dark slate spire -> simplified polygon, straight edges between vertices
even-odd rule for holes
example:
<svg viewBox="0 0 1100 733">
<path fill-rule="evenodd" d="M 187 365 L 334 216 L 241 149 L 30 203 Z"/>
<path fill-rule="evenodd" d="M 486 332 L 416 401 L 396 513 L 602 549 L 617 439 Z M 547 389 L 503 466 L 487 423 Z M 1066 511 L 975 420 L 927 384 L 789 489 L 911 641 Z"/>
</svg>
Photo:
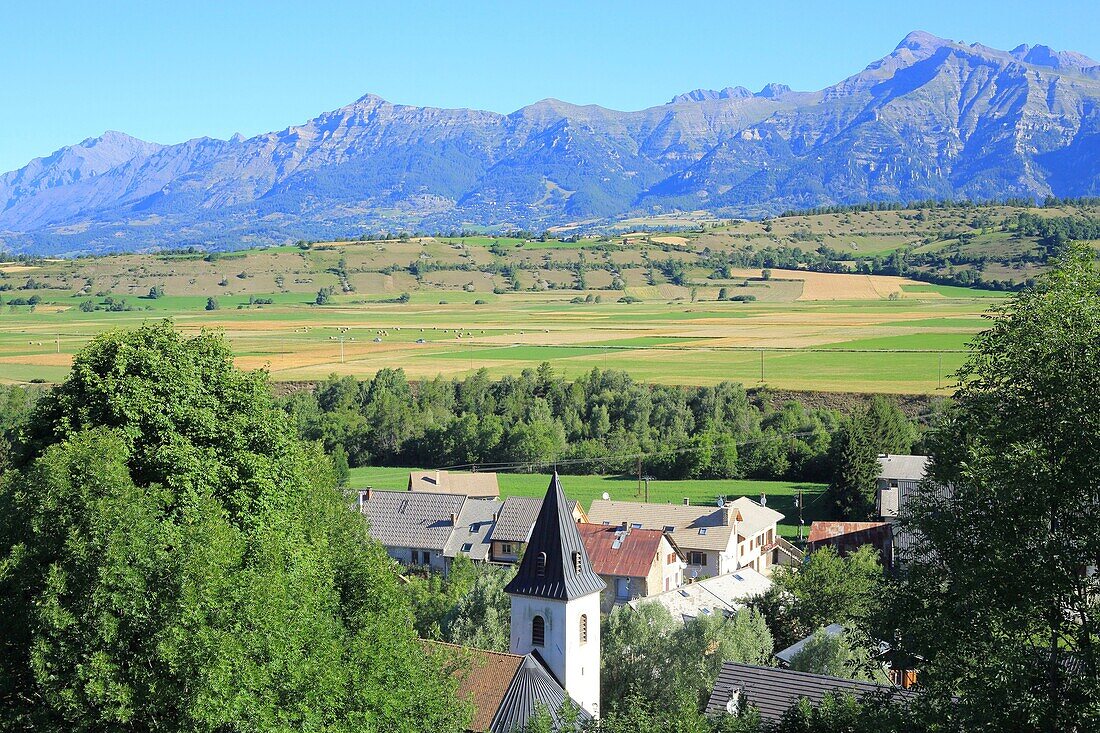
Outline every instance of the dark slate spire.
<svg viewBox="0 0 1100 733">
<path fill-rule="evenodd" d="M 548 488 L 516 576 L 504 589 L 507 593 L 561 600 L 570 600 L 603 590 L 607 586 L 593 570 L 556 472 L 555 472 Z"/>
</svg>

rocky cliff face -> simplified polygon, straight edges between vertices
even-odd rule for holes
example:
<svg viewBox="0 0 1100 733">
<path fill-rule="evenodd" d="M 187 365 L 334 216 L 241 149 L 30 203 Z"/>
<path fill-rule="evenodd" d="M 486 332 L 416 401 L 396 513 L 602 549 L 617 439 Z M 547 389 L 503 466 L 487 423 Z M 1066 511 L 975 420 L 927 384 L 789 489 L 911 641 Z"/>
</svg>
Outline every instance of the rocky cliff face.
<svg viewBox="0 0 1100 733">
<path fill-rule="evenodd" d="M 112 132 L 61 150 L 0 178 L 0 237 L 10 248 L 52 252 L 197 243 L 220 246 L 402 227 L 436 229 L 472 224 L 540 228 L 549 225 L 679 209 L 707 209 L 729 215 L 834 203 L 943 197 L 1100 195 L 1100 64 L 1080 54 L 1024 45 L 1008 51 L 955 43 L 920 32 L 908 35 L 891 54 L 837 84 L 817 92 L 797 92 L 775 83 L 754 94 L 743 87 L 688 92 L 659 107 L 629 113 L 547 99 L 510 114 L 394 105 L 372 94 L 296 127 L 247 139 L 199 139 L 165 147 Z"/>
</svg>

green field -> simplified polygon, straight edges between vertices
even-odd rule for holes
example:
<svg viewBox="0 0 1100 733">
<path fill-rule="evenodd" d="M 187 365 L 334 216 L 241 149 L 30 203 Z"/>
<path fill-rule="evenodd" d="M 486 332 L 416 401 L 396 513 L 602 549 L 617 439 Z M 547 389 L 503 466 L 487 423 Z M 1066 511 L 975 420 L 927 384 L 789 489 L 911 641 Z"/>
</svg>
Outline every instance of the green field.
<svg viewBox="0 0 1100 733">
<path fill-rule="evenodd" d="M 336 373 L 366 378 L 383 368 L 402 368 L 411 378 L 462 377 L 482 368 L 499 377 L 547 363 L 567 378 L 595 368 L 628 370 L 636 379 L 654 383 L 707 385 L 725 381 L 795 390 L 929 394 L 952 389 L 952 373 L 963 363 L 966 342 L 988 324 L 980 317 L 1003 293 L 930 285 L 896 277 L 775 269 L 766 281 L 760 270 L 731 268 L 719 274 L 703 265 L 715 250 L 777 245 L 776 236 L 803 234 L 805 227 L 822 228 L 831 237 L 860 236 L 847 244 L 859 252 L 880 251 L 907 237 L 908 220 L 874 214 L 845 225 L 843 217 L 780 219 L 766 236 L 760 222 L 722 226 L 704 233 L 646 234 L 544 242 L 482 236 L 332 243 L 209 254 L 154 254 L 0 263 L 0 382 L 58 381 L 66 374 L 74 354 L 99 332 L 168 317 L 184 332 L 218 329 L 230 340 L 241 368 L 266 368 L 274 381 L 311 381 Z M 682 262 L 676 282 L 653 261 Z M 758 300 L 741 302 L 719 300 L 747 293 Z M 319 291 L 327 292 L 324 305 L 316 305 Z M 33 297 L 37 305 L 11 305 Z M 219 307 L 205 309 L 211 296 Z"/>
<path fill-rule="evenodd" d="M 730 499 L 745 495 L 758 501 L 762 492 L 766 495 L 768 506 L 784 514 L 786 519 L 779 527 L 781 533 L 788 538 L 798 538 L 798 511 L 794 506 L 794 499 L 801 490 L 807 505 L 803 514 L 807 534 L 810 523 L 824 516 L 822 494 L 825 484 L 796 482 L 744 480 L 697 480 L 663 481 L 650 480 L 649 485 L 649 502 L 654 503 L 680 503 L 687 497 L 693 504 L 714 505 L 718 496 Z M 617 476 L 583 475 L 561 475 L 561 482 L 567 496 L 580 502 L 586 512 L 593 500 L 598 499 L 606 492 L 612 499 L 626 501 L 643 501 L 645 495 L 639 492 L 637 479 Z M 422 469 L 390 467 L 352 468 L 349 486 L 353 488 L 373 487 L 379 489 L 404 490 L 407 486 L 409 472 Z M 501 495 L 543 497 L 551 477 L 547 474 L 498 473 Z"/>
</svg>

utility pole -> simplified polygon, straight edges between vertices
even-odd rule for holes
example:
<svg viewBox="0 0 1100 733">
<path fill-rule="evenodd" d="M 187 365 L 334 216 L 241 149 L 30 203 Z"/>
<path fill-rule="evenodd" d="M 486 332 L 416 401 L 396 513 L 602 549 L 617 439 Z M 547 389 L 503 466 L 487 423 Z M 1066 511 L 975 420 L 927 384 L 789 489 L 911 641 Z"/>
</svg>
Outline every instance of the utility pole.
<svg viewBox="0 0 1100 733">
<path fill-rule="evenodd" d="M 638 486 L 636 496 L 642 495 L 642 472 L 641 459 L 639 456 L 636 460 L 636 471 L 638 479 Z"/>
<path fill-rule="evenodd" d="M 801 542 L 803 538 L 804 519 L 803 518 L 803 506 L 804 502 L 803 497 L 803 493 L 801 489 L 799 489 L 795 502 L 799 512 L 799 541 Z"/>
<path fill-rule="evenodd" d="M 762 384 L 765 380 L 764 354 L 764 349 L 761 349 L 760 354 L 760 381 Z"/>
<path fill-rule="evenodd" d="M 56 334 L 56 353 L 60 353 L 60 334 Z"/>
<path fill-rule="evenodd" d="M 653 477 L 647 475 L 643 477 L 644 485 L 644 500 L 647 504 L 649 501 L 649 482 Z"/>
</svg>

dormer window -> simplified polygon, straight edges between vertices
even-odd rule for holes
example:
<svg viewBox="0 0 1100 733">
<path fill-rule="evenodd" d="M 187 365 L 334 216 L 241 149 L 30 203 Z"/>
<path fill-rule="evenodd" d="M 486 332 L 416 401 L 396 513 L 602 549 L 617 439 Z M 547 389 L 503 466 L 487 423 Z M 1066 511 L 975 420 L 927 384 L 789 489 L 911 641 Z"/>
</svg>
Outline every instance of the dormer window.
<svg viewBox="0 0 1100 733">
<path fill-rule="evenodd" d="M 546 573 L 547 556 L 545 552 L 541 552 L 537 554 L 535 561 L 535 576 L 540 578 L 545 577 Z"/>
</svg>

